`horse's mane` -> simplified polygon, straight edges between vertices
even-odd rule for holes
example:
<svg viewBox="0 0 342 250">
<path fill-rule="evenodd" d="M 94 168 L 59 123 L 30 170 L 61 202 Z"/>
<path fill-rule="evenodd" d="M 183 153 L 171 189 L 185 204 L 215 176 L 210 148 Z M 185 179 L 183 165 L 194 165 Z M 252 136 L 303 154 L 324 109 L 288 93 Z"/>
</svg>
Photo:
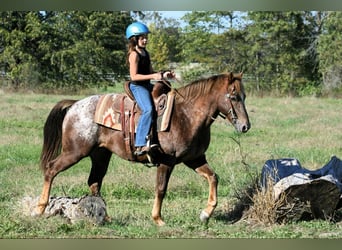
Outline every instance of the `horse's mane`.
<svg viewBox="0 0 342 250">
<path fill-rule="evenodd" d="M 228 79 L 229 83 L 231 81 L 231 77 L 240 79 L 242 78 L 235 75 L 232 75 L 228 73 L 229 74 L 219 74 L 211 76 L 207 78 L 203 78 L 193 81 L 187 85 L 184 86 L 178 89 L 178 94 L 179 92 L 181 97 L 180 98 L 177 94 L 178 98 L 179 98 L 187 100 L 194 100 L 201 96 L 209 94 L 212 90 L 214 86 L 218 86 L 215 84 L 226 84 Z M 236 89 L 239 93 L 242 89 L 242 86 L 239 84 L 237 84 Z"/>
</svg>

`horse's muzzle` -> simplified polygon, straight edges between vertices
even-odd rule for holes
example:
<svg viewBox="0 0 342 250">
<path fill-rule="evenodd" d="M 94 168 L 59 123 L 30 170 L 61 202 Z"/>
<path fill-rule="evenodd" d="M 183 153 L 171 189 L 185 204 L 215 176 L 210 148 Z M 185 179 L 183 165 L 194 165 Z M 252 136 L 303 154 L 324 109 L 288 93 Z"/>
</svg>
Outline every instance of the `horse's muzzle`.
<svg viewBox="0 0 342 250">
<path fill-rule="evenodd" d="M 247 123 L 239 123 L 235 124 L 235 127 L 238 132 L 245 133 L 249 130 L 251 126 L 249 122 L 245 122 Z"/>
<path fill-rule="evenodd" d="M 250 124 L 245 124 L 247 125 L 243 125 L 241 129 L 241 132 L 246 133 L 250 128 Z"/>
</svg>

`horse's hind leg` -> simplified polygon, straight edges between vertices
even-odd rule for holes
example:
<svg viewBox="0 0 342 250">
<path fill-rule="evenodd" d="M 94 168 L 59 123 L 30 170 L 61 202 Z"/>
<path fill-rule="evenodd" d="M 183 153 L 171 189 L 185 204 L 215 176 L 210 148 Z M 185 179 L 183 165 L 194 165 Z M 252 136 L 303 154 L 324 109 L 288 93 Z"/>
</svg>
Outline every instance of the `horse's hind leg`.
<svg viewBox="0 0 342 250">
<path fill-rule="evenodd" d="M 103 179 L 107 171 L 110 160 L 112 153 L 108 150 L 105 148 L 97 148 L 92 151 L 90 155 L 92 163 L 91 171 L 88 180 L 88 184 L 92 195 L 96 195 L 100 196 L 100 191 L 102 184 Z"/>
<path fill-rule="evenodd" d="M 208 198 L 207 207 L 201 212 L 200 217 L 202 221 L 207 223 L 217 205 L 217 191 L 218 179 L 214 171 L 210 169 L 210 168 L 206 160 L 204 154 L 203 156 L 194 161 L 184 163 L 188 166 L 193 169 L 200 175 L 207 179 L 209 186 L 209 194 Z"/>
<path fill-rule="evenodd" d="M 50 192 L 53 180 L 58 174 L 59 173 L 67 169 L 72 166 L 79 161 L 82 157 L 73 153 L 69 152 L 70 153 L 62 152 L 57 158 L 53 160 L 48 163 L 48 166 L 45 167 L 44 172 L 44 182 L 42 192 L 39 199 L 37 208 L 34 212 L 34 215 L 39 215 L 43 214 L 46 207 L 48 203 Z"/>
</svg>

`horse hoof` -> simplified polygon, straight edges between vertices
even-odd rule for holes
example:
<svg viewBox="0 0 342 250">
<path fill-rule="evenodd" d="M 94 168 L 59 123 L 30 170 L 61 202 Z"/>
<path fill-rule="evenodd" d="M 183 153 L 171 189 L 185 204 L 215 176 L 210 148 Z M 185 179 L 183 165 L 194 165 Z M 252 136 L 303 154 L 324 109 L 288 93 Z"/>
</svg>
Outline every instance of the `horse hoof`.
<svg viewBox="0 0 342 250">
<path fill-rule="evenodd" d="M 206 211 L 203 210 L 200 214 L 200 219 L 202 222 L 207 223 L 209 219 L 210 216 L 209 215 Z"/>
<path fill-rule="evenodd" d="M 30 214 L 32 218 L 33 217 L 40 217 L 43 213 L 39 207 L 37 207 L 33 209 Z"/>
<path fill-rule="evenodd" d="M 155 219 L 154 221 L 157 226 L 164 226 L 165 224 L 165 222 L 161 219 Z"/>
<path fill-rule="evenodd" d="M 31 207 L 30 205 L 30 213 L 31 217 L 38 217 L 43 215 L 45 211 L 45 209 L 47 205 L 39 204 L 33 205 L 33 203 Z"/>
</svg>

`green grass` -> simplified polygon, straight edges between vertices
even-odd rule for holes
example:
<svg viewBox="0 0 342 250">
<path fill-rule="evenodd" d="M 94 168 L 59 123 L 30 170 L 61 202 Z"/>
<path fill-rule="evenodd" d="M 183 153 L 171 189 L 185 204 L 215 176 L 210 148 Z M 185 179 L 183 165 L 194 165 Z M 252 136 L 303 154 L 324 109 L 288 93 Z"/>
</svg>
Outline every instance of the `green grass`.
<svg viewBox="0 0 342 250">
<path fill-rule="evenodd" d="M 167 226 L 158 227 L 153 224 L 150 216 L 153 202 L 154 190 L 155 168 L 148 168 L 140 164 L 132 164 L 113 156 L 103 185 L 102 194 L 107 204 L 107 210 L 113 221 L 102 226 L 95 226 L 82 222 L 75 224 L 68 224 L 66 220 L 57 216 L 49 218 L 32 218 L 24 213 L 22 202 L 25 197 L 37 197 L 41 191 L 43 179 L 39 166 L 39 159 L 42 142 L 42 131 L 45 120 L 50 110 L 57 101 L 66 98 L 79 99 L 91 93 L 85 93 L 81 96 L 72 96 L 14 93 L 1 93 L 0 94 L 0 178 L 2 190 L 0 194 L 0 238 L 338 238 L 342 237 L 341 222 L 334 223 L 321 220 L 280 225 L 264 226 L 250 224 L 247 220 L 234 223 L 228 219 L 227 215 L 237 201 L 236 197 L 260 171 L 266 160 L 273 158 L 293 157 L 298 159 L 304 167 L 311 169 L 320 168 L 329 161 L 332 155 L 342 157 L 342 126 L 341 117 L 342 103 L 340 99 L 294 98 L 265 98 L 249 97 L 246 102 L 253 128 L 246 134 L 240 135 L 225 121 L 219 118 L 212 126 L 212 141 L 207 153 L 207 158 L 211 166 L 219 176 L 218 198 L 219 204 L 207 226 L 199 221 L 199 213 L 206 205 L 208 190 L 207 182 L 195 173 L 181 164 L 176 167 L 171 177 L 167 196 L 164 201 L 162 213 Z M 57 176 L 50 195 L 78 197 L 88 193 L 87 180 L 90 168 L 90 159 L 84 159 L 75 166 Z"/>
</svg>

